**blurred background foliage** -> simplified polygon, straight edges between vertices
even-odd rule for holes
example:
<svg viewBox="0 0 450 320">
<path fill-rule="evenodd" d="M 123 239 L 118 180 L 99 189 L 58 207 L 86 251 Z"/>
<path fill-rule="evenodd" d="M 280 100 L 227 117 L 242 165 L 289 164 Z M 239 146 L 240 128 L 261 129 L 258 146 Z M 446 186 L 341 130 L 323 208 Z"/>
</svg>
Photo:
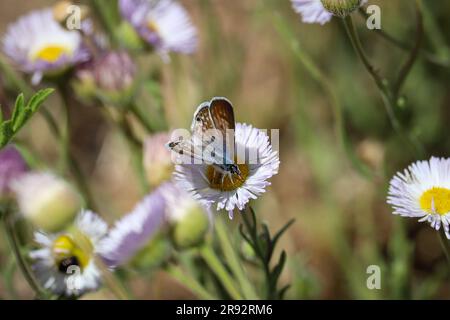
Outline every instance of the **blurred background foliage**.
<svg viewBox="0 0 450 320">
<path fill-rule="evenodd" d="M 288 299 L 333 298 L 346 299 L 411 298 L 416 299 L 449 298 L 449 269 L 434 229 L 411 220 L 393 216 L 386 202 L 387 185 L 392 175 L 413 161 L 434 156 L 449 156 L 450 142 L 448 138 L 450 61 L 450 24 L 448 17 L 450 1 L 424 1 L 425 33 L 423 47 L 439 58 L 440 64 L 430 62 L 421 54 L 402 90 L 402 103 L 396 106 L 395 113 L 405 129 L 424 146 L 424 154 L 418 154 L 403 141 L 392 127 L 374 83 L 354 53 L 341 20 L 336 18 L 324 26 L 303 24 L 288 0 L 183 0 L 200 33 L 200 48 L 194 56 L 171 56 L 171 63 L 166 64 L 156 55 L 142 55 L 137 58 L 143 85 L 135 101 L 155 127 L 165 129 L 159 118 L 161 108 L 168 118 L 168 128 L 187 127 L 197 104 L 214 96 L 226 96 L 234 103 L 237 121 L 251 123 L 258 128 L 280 128 L 280 171 L 269 190 L 256 204 L 256 213 L 276 231 L 292 217 L 297 220 L 280 241 L 288 254 L 288 264 L 282 276 L 282 283 L 293 283 L 287 294 Z M 84 171 L 88 173 L 100 212 L 109 222 L 131 209 L 141 196 L 138 183 L 132 173 L 132 162 L 120 137 L 103 118 L 99 109 L 74 97 L 72 147 Z M 367 53 L 378 70 L 389 79 L 395 77 L 408 54 L 365 27 L 365 19 L 356 11 L 353 18 Z M 316 63 L 337 94 L 348 139 L 355 153 L 373 173 L 369 178 L 357 172 L 339 142 L 331 101 L 321 84 L 317 83 L 298 58 L 298 52 L 307 55 Z M 381 7 L 382 29 L 411 46 L 415 38 L 415 9 L 411 0 L 369 0 Z M 134 275 L 130 284 L 136 298 L 193 298 L 190 292 L 162 271 Z M 35 116 L 17 140 L 38 155 L 42 166 L 56 167 L 58 147 L 41 116 Z M 0 3 L 0 33 L 4 34 L 7 25 L 29 10 L 52 4 L 56 1 L 34 0 L 14 0 Z M 12 281 L 18 281 L 21 297 L 31 296 L 19 272 L 12 279 L 7 267 L 11 264 L 5 241 L 0 241 L 0 266 L 6 276 L 0 283 L 0 296 Z M 8 83 L 4 74 L 0 74 L 0 103 L 5 107 L 12 106 L 17 93 Z M 381 290 L 368 290 L 366 268 L 371 265 L 381 266 Z M 56 116 L 60 117 L 59 96 L 55 94 L 44 107 Z M 108 294 L 102 291 L 86 297 L 104 298 Z M 239 218 L 229 223 L 237 227 Z M 103 4 L 112 5 L 113 1 L 107 0 Z"/>
</svg>

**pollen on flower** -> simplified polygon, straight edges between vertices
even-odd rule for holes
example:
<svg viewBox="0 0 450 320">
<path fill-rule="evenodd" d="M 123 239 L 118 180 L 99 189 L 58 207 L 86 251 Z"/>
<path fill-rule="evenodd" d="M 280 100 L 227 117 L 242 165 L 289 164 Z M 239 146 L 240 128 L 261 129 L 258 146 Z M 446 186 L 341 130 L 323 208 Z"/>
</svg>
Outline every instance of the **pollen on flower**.
<svg viewBox="0 0 450 320">
<path fill-rule="evenodd" d="M 59 270 L 65 273 L 70 266 L 77 266 L 83 269 L 87 266 L 90 260 L 90 254 L 82 250 L 76 243 L 72 238 L 66 235 L 62 235 L 54 240 L 52 249 L 56 264 Z"/>
<path fill-rule="evenodd" d="M 245 182 L 249 174 L 249 168 L 247 164 L 237 164 L 241 174 L 240 176 L 236 174 L 232 174 L 231 177 L 228 175 L 224 175 L 220 172 L 213 166 L 209 165 L 206 170 L 206 176 L 208 180 L 209 184 L 211 188 L 223 191 L 231 191 L 236 189 L 242 186 Z"/>
<path fill-rule="evenodd" d="M 46 47 L 45 47 L 37 52 L 34 57 L 35 60 L 41 60 L 46 62 L 53 63 L 57 61 L 64 55 L 70 54 L 70 50 L 62 46 L 56 45 L 51 45 Z"/>
<path fill-rule="evenodd" d="M 420 205 L 423 210 L 429 213 L 437 213 L 441 215 L 447 214 L 450 210 L 450 189 L 439 187 L 434 187 L 424 192 L 420 198 Z"/>
</svg>

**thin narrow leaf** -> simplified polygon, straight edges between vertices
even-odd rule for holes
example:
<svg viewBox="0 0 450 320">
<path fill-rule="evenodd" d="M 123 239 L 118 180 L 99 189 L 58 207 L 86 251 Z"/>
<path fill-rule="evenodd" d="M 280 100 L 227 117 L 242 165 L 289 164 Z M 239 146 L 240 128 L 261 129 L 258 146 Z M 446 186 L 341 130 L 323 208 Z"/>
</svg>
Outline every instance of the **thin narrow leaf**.
<svg viewBox="0 0 450 320">
<path fill-rule="evenodd" d="M 49 88 L 38 91 L 32 98 L 31 98 L 27 106 L 27 107 L 31 109 L 32 112 L 36 112 L 38 109 L 42 104 L 54 91 L 54 89 L 50 88 Z"/>
<path fill-rule="evenodd" d="M 15 104 L 13 112 L 11 119 L 12 123 L 16 123 L 15 122 L 18 117 L 23 111 L 25 107 L 24 96 L 22 92 L 17 98 Z"/>
</svg>

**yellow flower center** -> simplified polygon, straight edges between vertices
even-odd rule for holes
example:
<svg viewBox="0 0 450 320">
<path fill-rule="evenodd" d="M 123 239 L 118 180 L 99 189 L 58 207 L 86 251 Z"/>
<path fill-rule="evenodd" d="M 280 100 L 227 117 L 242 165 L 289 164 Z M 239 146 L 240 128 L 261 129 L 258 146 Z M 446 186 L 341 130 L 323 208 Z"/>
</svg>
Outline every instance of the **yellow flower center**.
<svg viewBox="0 0 450 320">
<path fill-rule="evenodd" d="M 159 32 L 159 28 L 155 21 L 151 20 L 150 19 L 147 23 L 147 27 L 150 31 L 155 33 L 158 34 Z"/>
<path fill-rule="evenodd" d="M 240 176 L 236 174 L 229 175 L 225 173 L 225 175 L 217 170 L 213 165 L 209 165 L 206 170 L 206 176 L 208 180 L 209 184 L 211 188 L 223 191 L 231 191 L 236 189 L 242 186 L 246 180 L 249 174 L 249 168 L 247 164 L 237 164 L 240 172 Z"/>
<path fill-rule="evenodd" d="M 78 267 L 82 270 L 87 266 L 90 260 L 92 253 L 92 246 L 89 240 L 89 245 L 88 252 L 82 250 L 73 238 L 67 235 L 62 235 L 57 238 L 53 243 L 52 251 L 59 271 L 66 273 L 69 271 L 69 268 L 74 266 Z"/>
<path fill-rule="evenodd" d="M 450 210 L 450 189 L 438 187 L 434 187 L 424 192 L 420 198 L 420 205 L 423 210 L 429 213 L 437 213 L 441 215 L 447 214 Z"/>
<path fill-rule="evenodd" d="M 34 59 L 37 60 L 41 60 L 46 62 L 53 63 L 57 61 L 64 55 L 70 54 L 70 50 L 68 48 L 58 45 L 49 45 L 40 50 L 34 55 Z"/>
</svg>

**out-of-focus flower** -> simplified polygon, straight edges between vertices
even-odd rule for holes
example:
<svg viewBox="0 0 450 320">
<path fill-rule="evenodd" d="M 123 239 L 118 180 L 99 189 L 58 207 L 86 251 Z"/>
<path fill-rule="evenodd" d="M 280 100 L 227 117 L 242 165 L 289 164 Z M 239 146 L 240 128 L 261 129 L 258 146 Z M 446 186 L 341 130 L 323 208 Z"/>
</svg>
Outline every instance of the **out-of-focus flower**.
<svg viewBox="0 0 450 320">
<path fill-rule="evenodd" d="M 347 14 L 368 1 L 366 0 L 291 0 L 294 10 L 302 16 L 302 21 L 305 23 L 318 23 L 322 25 L 330 21 L 333 15 L 338 15 L 342 16 L 345 10 L 346 14 Z"/>
<path fill-rule="evenodd" d="M 74 227 L 70 232 L 51 235 L 39 232 L 35 232 L 35 241 L 41 247 L 31 252 L 30 256 L 34 261 L 33 270 L 43 287 L 58 295 L 63 295 L 68 297 L 81 295 L 87 292 L 96 290 L 101 284 L 101 273 L 98 267 L 95 263 L 95 255 L 100 254 L 98 250 L 98 244 L 107 232 L 107 225 L 99 216 L 89 211 L 82 211 L 77 218 Z"/>
<path fill-rule="evenodd" d="M 43 9 L 45 10 L 34 11 L 27 15 L 22 17 L 16 22 L 9 26 L 3 41 L 3 47 L 4 51 L 9 58 L 16 63 L 19 68 L 25 72 L 33 75 L 32 80 L 33 84 L 38 84 L 44 75 L 55 75 L 78 63 L 85 61 L 89 58 L 89 53 L 82 43 L 82 37 L 78 31 L 70 31 L 66 30 L 54 19 L 52 9 Z"/>
<path fill-rule="evenodd" d="M 209 210 L 204 207 L 201 203 L 196 200 L 194 200 L 192 196 L 184 190 L 179 188 L 173 183 L 166 183 L 162 188 L 162 193 L 166 201 L 166 215 L 170 228 L 170 232 L 172 241 L 175 246 L 180 249 L 184 249 L 194 247 L 202 243 L 206 235 L 210 228 L 210 223 L 212 218 Z"/>
<path fill-rule="evenodd" d="M 116 223 L 107 236 L 100 244 L 103 259 L 109 267 L 116 267 L 125 264 L 141 249 L 148 243 L 157 232 L 165 220 L 165 201 L 162 195 L 161 189 L 157 189 L 151 194 L 143 199 L 135 208 Z"/>
<path fill-rule="evenodd" d="M 165 146 L 170 137 L 168 133 L 157 133 L 147 138 L 144 143 L 144 150 L 143 154 L 144 158 L 143 162 L 148 182 L 151 187 L 155 187 L 166 181 L 170 180 L 171 177 L 174 170 L 174 165 L 171 158 L 171 153 Z"/>
<path fill-rule="evenodd" d="M 140 36 L 157 50 L 164 57 L 170 52 L 175 52 L 189 54 L 195 52 L 197 45 L 197 32 L 190 19 L 189 15 L 182 5 L 173 0 L 119 0 L 119 7 L 122 15 L 135 29 Z"/>
<path fill-rule="evenodd" d="M 130 99 L 134 90 L 137 70 L 136 66 L 129 55 L 124 51 L 114 51 L 110 52 L 106 52 L 98 58 L 79 67 L 76 72 L 76 79 L 75 86 L 77 91 L 83 96 L 96 96 L 100 99 L 111 103 L 124 104 Z"/>
<path fill-rule="evenodd" d="M 227 210 L 231 219 L 235 208 L 242 210 L 250 199 L 255 199 L 261 194 L 265 192 L 265 188 L 271 184 L 267 180 L 277 173 L 280 162 L 277 152 L 273 150 L 267 134 L 258 129 L 246 124 L 237 123 L 235 130 L 235 138 L 236 150 L 245 150 L 245 153 L 237 152 L 236 159 L 241 175 L 233 174 L 231 180 L 229 176 L 224 176 L 215 170 L 214 166 L 207 164 L 181 164 L 176 166 L 175 171 L 175 178 L 179 183 L 182 188 L 191 193 L 194 198 L 198 200 L 206 206 L 216 205 L 218 211 L 222 209 Z M 256 159 L 246 159 L 250 154 L 255 156 Z M 242 159 L 239 157 L 246 157 Z"/>
<path fill-rule="evenodd" d="M 11 193 L 11 189 L 10 185 L 13 180 L 17 178 L 23 174 L 27 171 L 27 166 L 21 154 L 12 146 L 8 146 L 0 151 L 0 198 L 8 197 Z"/>
<path fill-rule="evenodd" d="M 449 225 L 450 219 L 450 159 L 438 158 L 433 157 L 428 161 L 418 161 L 409 166 L 403 173 L 399 172 L 394 176 L 390 182 L 387 201 L 394 209 L 394 214 L 407 217 L 419 218 L 420 222 L 427 221 L 434 229 L 439 230 L 442 223 L 446 236 L 450 239 Z"/>
<path fill-rule="evenodd" d="M 62 230 L 75 216 L 82 206 L 82 200 L 80 196 L 69 183 L 49 172 L 30 172 L 22 175 L 16 179 L 11 183 L 11 187 L 16 195 L 20 211 L 24 216 L 27 219 L 38 228 L 46 232 L 56 232 Z"/>
</svg>

